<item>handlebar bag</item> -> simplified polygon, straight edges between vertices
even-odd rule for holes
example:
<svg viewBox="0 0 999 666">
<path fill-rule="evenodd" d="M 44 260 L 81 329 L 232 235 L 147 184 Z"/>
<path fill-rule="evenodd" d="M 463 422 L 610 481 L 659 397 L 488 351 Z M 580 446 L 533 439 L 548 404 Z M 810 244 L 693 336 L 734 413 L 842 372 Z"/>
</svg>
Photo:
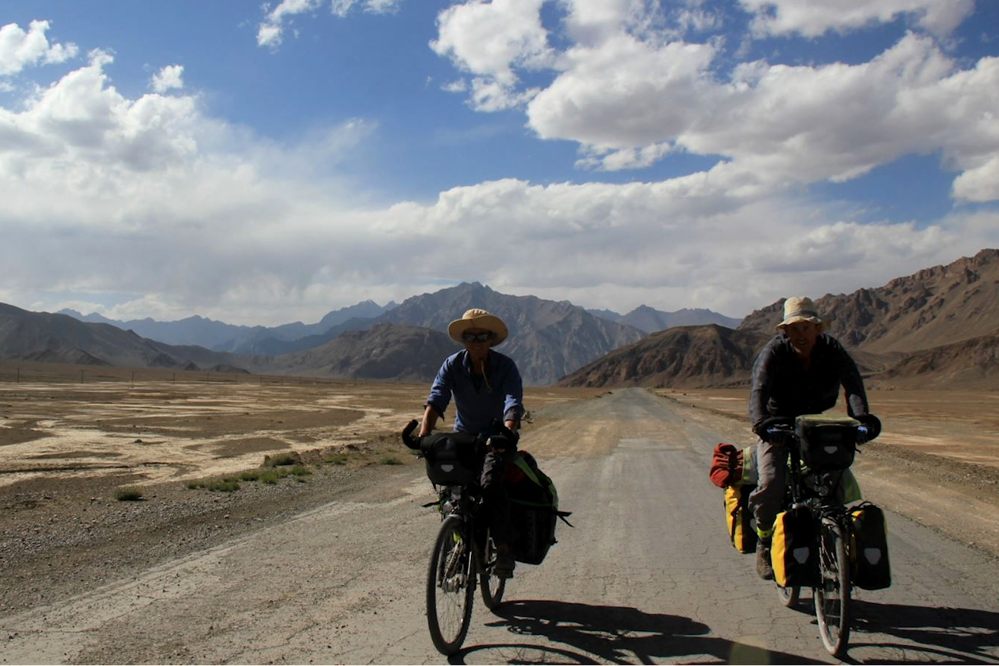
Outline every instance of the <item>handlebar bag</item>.
<svg viewBox="0 0 999 666">
<path fill-rule="evenodd" d="M 750 553 L 755 552 L 757 541 L 756 522 L 748 506 L 748 497 L 756 485 L 730 485 L 725 488 L 724 502 L 726 513 L 726 521 L 730 540 L 733 546 L 741 553 Z"/>
<path fill-rule="evenodd" d="M 480 442 L 476 435 L 462 432 L 443 432 L 430 434 L 420 441 L 420 449 L 426 465 L 426 472 L 430 481 L 437 485 L 464 485 L 480 482 L 483 455 Z"/>
<path fill-rule="evenodd" d="M 883 510 L 867 501 L 851 510 L 852 526 L 851 561 L 854 584 L 863 589 L 872 590 L 888 588 L 891 584 L 890 566 L 888 552 L 886 525 Z"/>
<path fill-rule="evenodd" d="M 849 467 L 853 463 L 857 442 L 857 427 L 861 424 L 853 418 L 819 415 L 802 415 L 795 418 L 795 426 L 799 439 L 801 461 L 812 470 L 817 471 L 843 470 Z"/>
<path fill-rule="evenodd" d="M 800 507 L 780 512 L 776 517 L 771 547 L 771 561 L 776 583 L 782 587 L 818 587 L 820 583 L 817 522 L 808 508 Z"/>
</svg>

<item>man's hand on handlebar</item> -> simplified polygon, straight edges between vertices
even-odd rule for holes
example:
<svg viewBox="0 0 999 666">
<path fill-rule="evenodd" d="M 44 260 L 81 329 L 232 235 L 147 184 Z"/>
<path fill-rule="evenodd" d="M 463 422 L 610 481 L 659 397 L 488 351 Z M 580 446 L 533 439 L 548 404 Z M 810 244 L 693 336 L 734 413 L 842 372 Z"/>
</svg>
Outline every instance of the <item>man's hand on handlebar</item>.
<svg viewBox="0 0 999 666">
<path fill-rule="evenodd" d="M 764 420 L 757 425 L 754 430 L 759 437 L 764 441 L 773 445 L 780 446 L 786 445 L 795 437 L 793 419 L 789 419 L 785 417 L 772 417 Z"/>
<path fill-rule="evenodd" d="M 487 448 L 500 452 L 511 452 L 516 450 L 519 439 L 519 434 L 516 429 L 517 423 L 511 420 L 508 420 L 502 423 L 495 422 L 497 433 L 489 437 L 486 441 Z"/>
<path fill-rule="evenodd" d="M 855 417 L 862 424 L 858 430 L 858 444 L 862 444 L 870 441 L 876 438 L 880 434 L 882 426 L 879 418 L 872 414 L 866 414 Z"/>
</svg>

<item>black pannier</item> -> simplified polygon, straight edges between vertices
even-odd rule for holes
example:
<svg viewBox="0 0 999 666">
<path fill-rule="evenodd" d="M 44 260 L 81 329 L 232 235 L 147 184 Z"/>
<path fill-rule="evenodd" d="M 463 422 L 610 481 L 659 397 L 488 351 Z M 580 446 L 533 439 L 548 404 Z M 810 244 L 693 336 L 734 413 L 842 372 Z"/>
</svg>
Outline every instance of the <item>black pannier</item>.
<svg viewBox="0 0 999 666">
<path fill-rule="evenodd" d="M 884 589 L 891 586 L 891 578 L 887 539 L 886 523 L 883 510 L 867 501 L 851 509 L 852 531 L 853 540 L 851 544 L 852 580 L 860 588 L 870 590 Z"/>
<path fill-rule="evenodd" d="M 801 506 L 777 513 L 771 547 L 771 559 L 775 582 L 782 587 L 814 587 L 821 584 L 819 561 L 817 522 L 808 507 Z"/>
<path fill-rule="evenodd" d="M 440 432 L 424 437 L 420 442 L 420 449 L 425 461 L 427 476 L 432 483 L 439 485 L 465 485 L 473 483 L 479 483 L 484 455 L 482 443 L 476 435 L 462 432 Z"/>
<path fill-rule="evenodd" d="M 795 426 L 800 442 L 801 461 L 812 471 L 823 471 L 842 470 L 848 468 L 853 463 L 857 442 L 857 427 L 861 424 L 853 418 L 817 415 L 805 415 L 796 417 Z"/>
</svg>

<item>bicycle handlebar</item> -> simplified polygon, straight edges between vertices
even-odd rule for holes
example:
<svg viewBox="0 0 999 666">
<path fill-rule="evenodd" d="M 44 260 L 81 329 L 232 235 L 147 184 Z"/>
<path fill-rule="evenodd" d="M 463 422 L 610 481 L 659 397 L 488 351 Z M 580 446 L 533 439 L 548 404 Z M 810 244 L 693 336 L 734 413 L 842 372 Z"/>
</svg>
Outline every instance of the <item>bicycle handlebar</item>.
<svg viewBox="0 0 999 666">
<path fill-rule="evenodd" d="M 407 447 L 413 450 L 420 450 L 419 438 L 412 437 L 412 432 L 419 426 L 419 420 L 413 419 L 406 425 L 401 434 L 402 440 Z"/>
<path fill-rule="evenodd" d="M 763 429 L 767 441 L 778 442 L 782 443 L 791 440 L 799 439 L 790 420 L 774 418 L 768 420 L 768 424 Z M 863 424 L 857 424 L 856 429 L 857 436 L 856 441 L 858 445 L 867 443 L 876 436 L 869 427 Z"/>
<path fill-rule="evenodd" d="M 487 448 L 516 449 L 519 438 L 519 434 L 505 426 L 501 421 L 497 426 L 500 441 L 494 442 L 496 435 L 487 437 L 481 434 L 477 437 Z M 406 425 L 401 434 L 402 441 L 409 448 L 416 451 L 421 451 L 420 443 L 422 438 L 413 436 L 412 433 L 419 425 L 419 420 L 413 419 Z M 513 446 L 496 446 L 502 443 L 511 443 Z"/>
</svg>

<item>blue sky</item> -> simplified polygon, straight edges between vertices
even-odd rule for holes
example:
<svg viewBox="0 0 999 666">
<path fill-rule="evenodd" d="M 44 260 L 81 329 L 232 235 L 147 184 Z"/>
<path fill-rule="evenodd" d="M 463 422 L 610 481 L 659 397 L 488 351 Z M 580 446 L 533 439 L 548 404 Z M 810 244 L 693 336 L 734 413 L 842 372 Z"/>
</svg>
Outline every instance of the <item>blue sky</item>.
<svg viewBox="0 0 999 666">
<path fill-rule="evenodd" d="M 35 310 L 75 309 L 118 318 L 176 319 L 195 314 L 246 325 L 318 320 L 327 311 L 368 299 L 384 303 L 473 279 L 506 293 L 539 296 L 623 313 L 643 303 L 665 311 L 699 306 L 737 317 L 786 296 L 849 292 L 999 245 L 999 8 L 997 0 L 729 0 L 506 0 L 463 2 L 424 0 L 289 0 L 269 2 L 6 0 L 0 13 L 0 258 L 5 268 L 0 301 Z"/>
</svg>

